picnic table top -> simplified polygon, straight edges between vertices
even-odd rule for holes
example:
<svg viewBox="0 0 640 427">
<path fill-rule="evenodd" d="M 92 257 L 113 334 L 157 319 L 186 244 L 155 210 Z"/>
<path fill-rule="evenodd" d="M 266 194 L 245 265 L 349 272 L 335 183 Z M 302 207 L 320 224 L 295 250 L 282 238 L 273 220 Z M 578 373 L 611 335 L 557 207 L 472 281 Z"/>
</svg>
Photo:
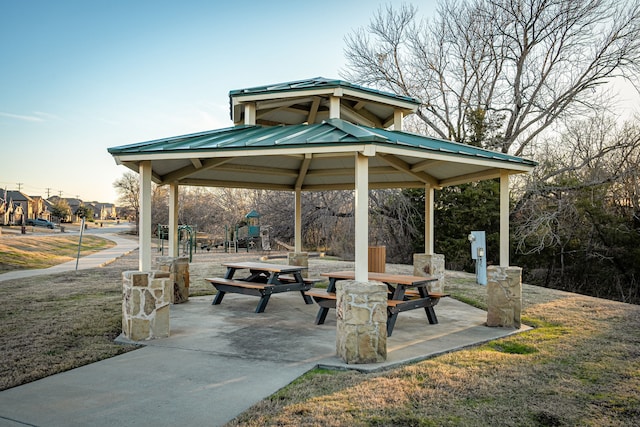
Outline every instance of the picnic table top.
<svg viewBox="0 0 640 427">
<path fill-rule="evenodd" d="M 424 283 L 436 281 L 437 278 L 430 276 L 419 276 L 396 274 L 373 272 L 368 272 L 368 276 L 369 280 L 374 280 L 388 283 L 392 283 L 406 285 L 418 285 Z M 353 280 L 355 277 L 355 271 L 346 270 L 344 271 L 338 271 L 319 274 L 322 276 L 339 279 Z"/>
<path fill-rule="evenodd" d="M 229 268 L 242 269 L 258 270 L 270 272 L 284 273 L 300 271 L 308 267 L 291 265 L 275 264 L 256 262 L 226 262 L 221 264 Z"/>
</svg>

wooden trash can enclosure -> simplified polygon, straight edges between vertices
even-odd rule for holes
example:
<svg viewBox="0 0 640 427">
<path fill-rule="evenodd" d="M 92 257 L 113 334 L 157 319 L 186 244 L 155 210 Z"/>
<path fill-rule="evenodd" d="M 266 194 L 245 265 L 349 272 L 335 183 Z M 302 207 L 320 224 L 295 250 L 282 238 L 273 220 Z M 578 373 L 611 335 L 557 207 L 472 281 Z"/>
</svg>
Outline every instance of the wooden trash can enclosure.
<svg viewBox="0 0 640 427">
<path fill-rule="evenodd" d="M 385 273 L 386 255 L 386 246 L 368 246 L 368 271 L 371 272 Z"/>
</svg>

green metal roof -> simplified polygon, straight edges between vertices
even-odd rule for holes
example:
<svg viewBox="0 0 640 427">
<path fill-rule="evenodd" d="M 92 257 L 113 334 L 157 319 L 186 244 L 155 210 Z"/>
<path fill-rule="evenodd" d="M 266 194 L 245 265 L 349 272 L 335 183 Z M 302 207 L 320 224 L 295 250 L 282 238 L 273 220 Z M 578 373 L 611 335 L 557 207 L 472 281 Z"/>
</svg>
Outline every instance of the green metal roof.
<svg viewBox="0 0 640 427">
<path fill-rule="evenodd" d="M 239 150 L 250 151 L 256 149 L 279 149 L 317 145 L 336 146 L 347 143 L 364 143 L 390 145 L 412 150 L 472 158 L 497 160 L 503 162 L 535 167 L 535 162 L 518 157 L 454 142 L 427 137 L 405 132 L 384 130 L 355 124 L 339 119 L 330 119 L 319 124 L 305 125 L 275 126 L 269 127 L 257 125 L 253 126 L 244 125 L 144 142 L 109 148 L 108 152 L 115 156 L 125 156 L 135 154 L 173 153 L 184 152 Z"/>
<path fill-rule="evenodd" d="M 416 104 L 417 105 L 421 104 L 421 101 L 415 98 L 395 94 L 365 87 L 341 80 L 335 79 L 329 79 L 320 77 L 313 78 L 289 82 L 260 86 L 249 88 L 234 90 L 229 91 L 229 97 L 234 97 L 246 95 L 288 92 L 294 90 L 310 90 L 322 88 L 347 88 L 366 93 Z"/>
<path fill-rule="evenodd" d="M 321 123 L 280 126 L 245 125 L 109 148 L 116 161 L 138 172 L 140 161 L 151 161 L 153 179 L 156 183 L 236 188 L 257 188 L 290 191 L 296 189 L 312 191 L 354 188 L 355 180 L 356 152 L 369 157 L 369 188 L 418 188 L 427 185 L 441 187 L 499 177 L 505 172 L 510 174 L 527 172 L 533 169 L 535 162 L 518 157 L 466 145 L 398 131 L 391 131 L 354 124 L 340 119 L 330 119 Z"/>
</svg>

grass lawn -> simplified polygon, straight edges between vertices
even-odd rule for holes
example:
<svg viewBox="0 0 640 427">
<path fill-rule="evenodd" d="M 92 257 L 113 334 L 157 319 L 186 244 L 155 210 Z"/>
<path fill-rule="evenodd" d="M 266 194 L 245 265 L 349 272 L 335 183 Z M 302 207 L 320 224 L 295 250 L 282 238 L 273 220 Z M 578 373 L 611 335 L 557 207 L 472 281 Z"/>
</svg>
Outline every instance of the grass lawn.
<svg viewBox="0 0 640 427">
<path fill-rule="evenodd" d="M 0 273 L 20 269 L 36 269 L 45 268 L 76 259 L 78 252 L 79 235 L 65 235 L 57 234 L 46 236 L 0 236 Z M 91 235 L 85 235 L 82 240 L 81 257 L 116 245 L 113 241 Z"/>
<path fill-rule="evenodd" d="M 524 285 L 524 322 L 536 328 L 531 331 L 381 373 L 369 374 L 313 370 L 238 417 L 230 425 L 255 426 L 269 425 L 288 426 L 472 426 L 485 425 L 498 426 L 640 426 L 640 307 L 616 302 Z M 482 308 L 486 303 L 486 291 L 469 280 L 453 278 L 447 281 L 447 291 Z"/>
<path fill-rule="evenodd" d="M 479 425 L 530 426 L 640 426 L 640 307 L 591 297 L 523 285 L 523 322 L 535 327 L 531 331 L 380 373 L 368 374 L 346 371 L 313 370 L 239 416 L 229 425 L 254 426 L 272 425 L 287 426 L 475 426 Z M 0 390 L 134 349 L 113 344 L 113 339 L 120 333 L 122 270 L 137 270 L 137 251 L 103 268 L 0 282 L 0 297 L 4 304 L 0 316 Z M 486 306 L 486 291 L 466 276 L 453 274 L 447 280 L 447 293 L 480 307 Z M 220 273 L 210 271 L 214 264 L 209 257 L 207 264 L 194 262 L 190 268 L 192 291 L 200 293 L 212 292 L 200 278 Z"/>
</svg>

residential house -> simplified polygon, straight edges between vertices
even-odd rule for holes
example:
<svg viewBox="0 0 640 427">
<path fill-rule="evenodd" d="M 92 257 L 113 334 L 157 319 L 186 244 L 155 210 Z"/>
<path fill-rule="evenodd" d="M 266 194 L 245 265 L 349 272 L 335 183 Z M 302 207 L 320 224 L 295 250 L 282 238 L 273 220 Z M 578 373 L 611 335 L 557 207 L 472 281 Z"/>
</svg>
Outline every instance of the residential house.
<svg viewBox="0 0 640 427">
<path fill-rule="evenodd" d="M 49 203 L 55 204 L 62 200 L 66 201 L 71 211 L 71 217 L 69 218 L 60 219 L 64 222 L 79 222 L 80 218 L 78 215 L 78 209 L 83 206 L 84 206 L 84 202 L 80 199 L 74 198 L 62 198 L 58 196 L 53 196 L 48 199 Z"/>
<path fill-rule="evenodd" d="M 49 208 L 50 203 L 47 202 L 43 197 L 39 196 L 30 196 L 33 201 L 33 218 L 42 218 L 47 220 L 51 220 L 51 212 Z"/>
<path fill-rule="evenodd" d="M 12 225 L 21 224 L 25 218 L 23 209 L 21 204 L 15 204 L 6 191 L 5 190 L 4 197 L 0 199 L 0 225 Z"/>
<path fill-rule="evenodd" d="M 5 191 L 6 198 L 13 205 L 11 217 L 8 223 L 11 224 L 23 224 L 28 218 L 35 218 L 34 207 L 34 200 L 29 196 L 20 191 Z"/>
<path fill-rule="evenodd" d="M 10 225 L 9 219 L 12 211 L 12 205 L 9 200 L 6 200 L 6 195 L 2 194 L 3 197 L 0 198 L 0 225 Z"/>
<path fill-rule="evenodd" d="M 99 220 L 112 220 L 117 218 L 116 205 L 109 203 L 103 203 L 94 201 L 90 203 L 93 208 L 94 212 L 94 219 Z"/>
</svg>

